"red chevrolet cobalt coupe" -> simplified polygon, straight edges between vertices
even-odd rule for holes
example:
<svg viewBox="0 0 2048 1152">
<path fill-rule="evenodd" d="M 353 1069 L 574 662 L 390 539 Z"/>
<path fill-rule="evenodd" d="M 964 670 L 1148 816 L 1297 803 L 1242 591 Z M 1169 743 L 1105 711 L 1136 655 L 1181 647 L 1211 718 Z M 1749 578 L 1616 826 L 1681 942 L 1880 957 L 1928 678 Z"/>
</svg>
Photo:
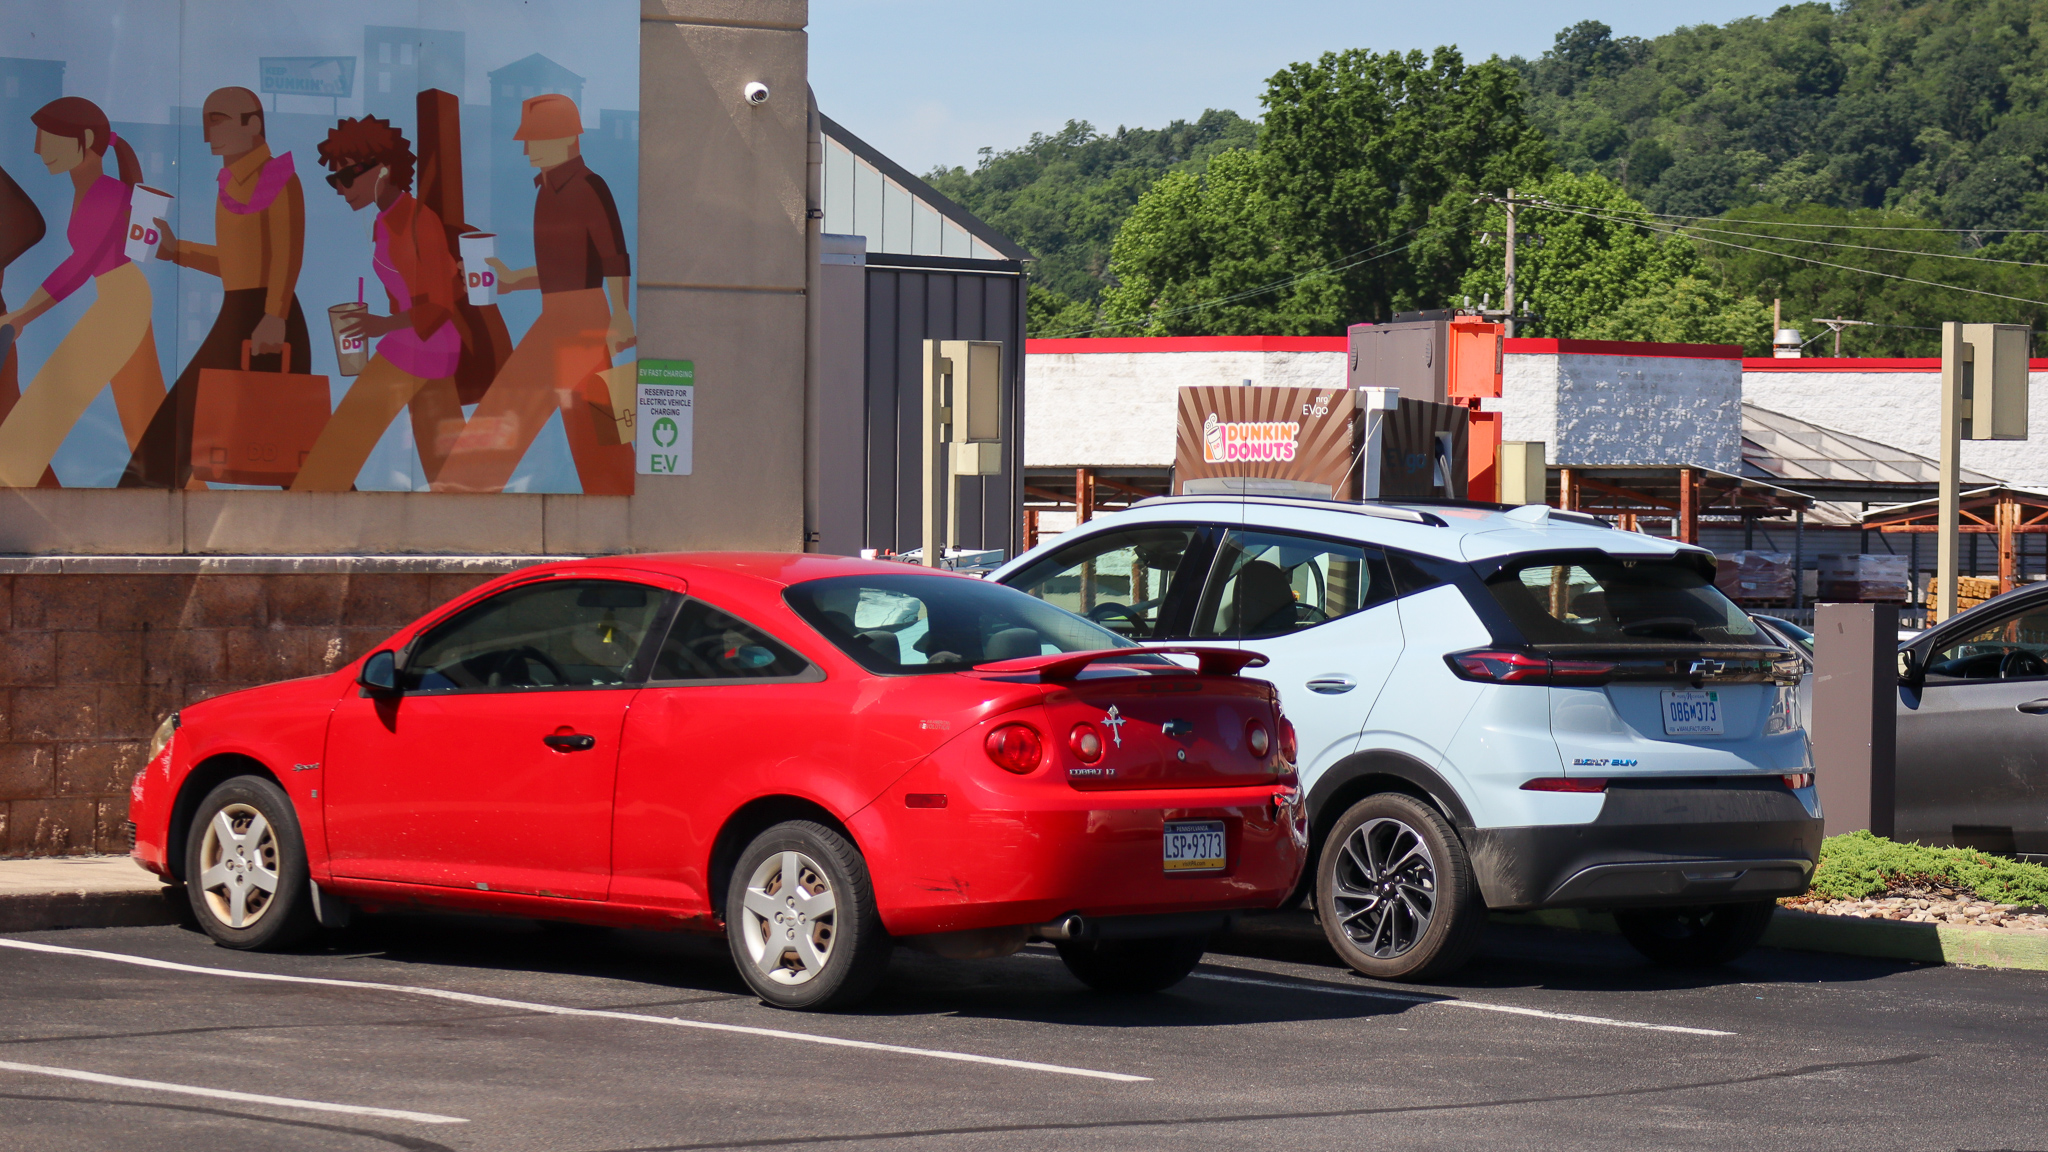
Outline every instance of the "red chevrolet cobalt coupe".
<svg viewBox="0 0 2048 1152">
<path fill-rule="evenodd" d="M 873 988 L 897 942 L 949 956 L 1000 956 L 1036 937 L 1052 941 L 1077 977 L 1102 990 L 1155 991 L 1184 978 L 1233 911 L 1276 907 L 1294 887 L 1305 856 L 1290 729 L 1271 685 L 1237 675 L 1261 658 L 1229 647 L 1184 650 L 1197 669 L 1141 649 L 1095 624 L 1000 585 L 893 564 L 803 555 L 707 554 L 556 563 L 508 574 L 429 614 L 359 661 L 331 675 L 279 683 L 194 704 L 168 720 L 132 790 L 137 860 L 184 884 L 201 925 L 230 948 L 282 947 L 359 909 L 429 906 L 609 925 L 724 932 L 742 975 L 766 1002 L 795 1009 L 845 1006 Z"/>
</svg>

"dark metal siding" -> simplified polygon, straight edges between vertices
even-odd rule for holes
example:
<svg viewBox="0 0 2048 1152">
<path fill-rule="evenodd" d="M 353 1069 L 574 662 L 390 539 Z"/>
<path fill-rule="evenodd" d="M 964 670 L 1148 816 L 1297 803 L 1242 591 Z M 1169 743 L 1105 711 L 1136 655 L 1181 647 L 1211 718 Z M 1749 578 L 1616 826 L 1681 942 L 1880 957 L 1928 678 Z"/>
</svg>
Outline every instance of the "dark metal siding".
<svg viewBox="0 0 2048 1152">
<path fill-rule="evenodd" d="M 867 495 L 866 547 L 900 551 L 920 546 L 921 463 L 917 454 L 922 416 L 920 350 L 925 339 L 1000 340 L 1004 345 L 1004 373 L 1008 399 L 1003 426 L 1003 472 L 1000 476 L 959 478 L 956 482 L 961 547 L 1018 550 L 1022 496 L 1024 305 L 1021 265 L 1007 262 L 870 254 L 867 259 L 866 421 Z"/>
</svg>

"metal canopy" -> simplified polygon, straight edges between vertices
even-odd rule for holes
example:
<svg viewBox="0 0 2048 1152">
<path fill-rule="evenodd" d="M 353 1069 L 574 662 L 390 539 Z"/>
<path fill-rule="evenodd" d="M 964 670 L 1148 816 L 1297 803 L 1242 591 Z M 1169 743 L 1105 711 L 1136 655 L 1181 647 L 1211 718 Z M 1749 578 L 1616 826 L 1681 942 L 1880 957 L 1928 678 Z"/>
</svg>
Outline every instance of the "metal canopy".
<svg viewBox="0 0 2048 1152">
<path fill-rule="evenodd" d="M 1931 458 L 1746 403 L 1742 405 L 1743 475 L 1813 496 L 1819 500 L 1844 503 L 1895 503 L 1905 499 L 1936 496 L 1939 484 L 1939 463 Z M 2001 484 L 1999 478 L 1965 469 L 1964 483 L 1976 486 Z"/>
</svg>

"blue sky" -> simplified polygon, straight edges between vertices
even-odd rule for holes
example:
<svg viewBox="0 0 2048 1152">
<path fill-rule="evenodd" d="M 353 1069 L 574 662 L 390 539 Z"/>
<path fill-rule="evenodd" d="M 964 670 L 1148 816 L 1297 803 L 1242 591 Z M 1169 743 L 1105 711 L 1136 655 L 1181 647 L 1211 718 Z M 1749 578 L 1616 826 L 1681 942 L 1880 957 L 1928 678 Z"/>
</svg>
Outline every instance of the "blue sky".
<svg viewBox="0 0 2048 1152">
<path fill-rule="evenodd" d="M 1326 0 L 1270 0 L 1256 4 L 1215 0 L 1031 0 L 1023 4 L 952 0 L 814 0 L 810 6 L 811 81 L 825 112 L 915 173 L 940 164 L 972 166 L 979 146 L 1010 147 L 1072 119 L 1084 119 L 1107 131 L 1121 125 L 1156 127 L 1215 106 L 1255 117 L 1264 79 L 1289 63 L 1348 48 L 1423 50 L 1453 42 L 1472 60 L 1519 54 L 1533 58 L 1550 46 L 1557 31 L 1582 19 L 1600 19 L 1621 35 L 1653 36 L 1684 24 L 1715 23 L 1773 12 L 1784 0 L 1691 0 L 1684 4 L 1606 0 L 1462 0 L 1456 3 L 1397 3 Z"/>
</svg>

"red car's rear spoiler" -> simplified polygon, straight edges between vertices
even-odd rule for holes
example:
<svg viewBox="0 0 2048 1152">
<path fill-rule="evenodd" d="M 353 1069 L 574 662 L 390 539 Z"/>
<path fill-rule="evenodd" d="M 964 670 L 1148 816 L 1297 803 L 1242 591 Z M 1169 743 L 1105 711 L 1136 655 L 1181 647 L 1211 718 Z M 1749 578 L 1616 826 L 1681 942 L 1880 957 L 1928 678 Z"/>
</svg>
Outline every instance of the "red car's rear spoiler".
<svg viewBox="0 0 2048 1152">
<path fill-rule="evenodd" d="M 1245 668 L 1263 666 L 1269 661 L 1262 655 L 1235 649 L 1195 646 L 1125 648 L 1027 657 L 976 666 L 975 671 L 1002 674 L 1037 673 L 1043 681 L 1058 682 L 1075 680 L 1086 667 L 1099 662 L 1113 662 L 1140 655 L 1169 654 L 1193 656 L 1199 660 L 1198 670 L 1202 675 L 1235 676 Z"/>
</svg>

